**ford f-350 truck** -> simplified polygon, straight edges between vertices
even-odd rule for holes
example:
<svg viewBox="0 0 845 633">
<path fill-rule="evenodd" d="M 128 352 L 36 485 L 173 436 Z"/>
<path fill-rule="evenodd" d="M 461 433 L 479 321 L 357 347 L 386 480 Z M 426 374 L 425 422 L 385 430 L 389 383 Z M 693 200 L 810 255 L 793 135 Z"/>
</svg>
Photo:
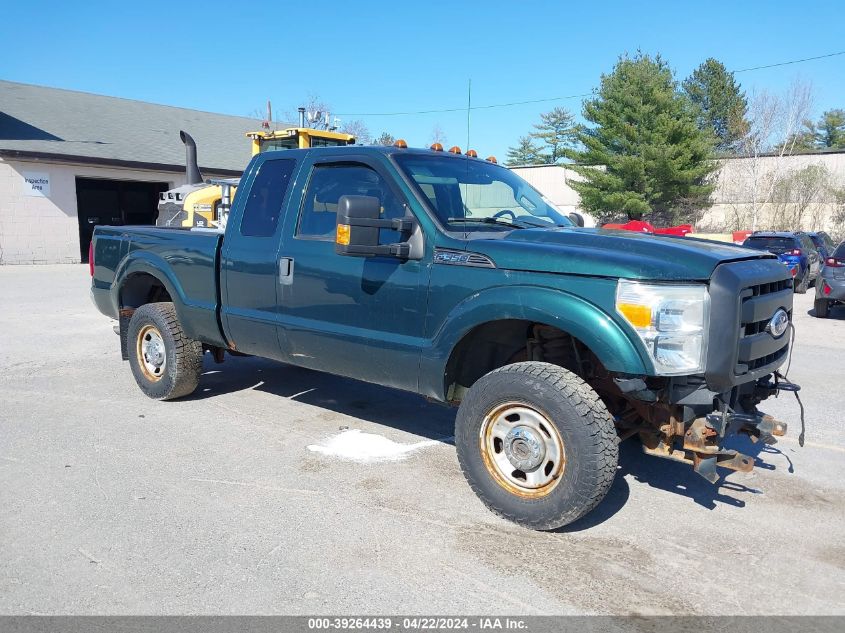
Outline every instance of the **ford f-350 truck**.
<svg viewBox="0 0 845 633">
<path fill-rule="evenodd" d="M 144 227 L 96 227 L 91 247 L 92 299 L 102 313 L 119 321 L 121 351 L 143 393 L 160 401 L 189 396 L 200 383 L 204 355 L 221 362 L 227 353 L 253 355 L 413 392 L 457 407 L 455 438 L 459 463 L 472 488 L 491 510 L 514 522 L 537 529 L 553 529 L 581 518 L 601 501 L 616 476 L 619 440 L 638 435 L 649 454 L 685 462 L 713 482 L 718 466 L 748 472 L 754 459 L 722 447 L 725 437 L 741 432 L 770 443 L 786 426 L 757 410 L 760 402 L 785 387 L 796 389 L 776 372 L 789 356 L 793 294 L 789 272 L 770 254 L 700 240 L 578 228 L 513 172 L 471 152 L 409 149 L 401 141 L 394 147 L 337 147 L 262 153 L 250 161 L 224 231 Z"/>
</svg>

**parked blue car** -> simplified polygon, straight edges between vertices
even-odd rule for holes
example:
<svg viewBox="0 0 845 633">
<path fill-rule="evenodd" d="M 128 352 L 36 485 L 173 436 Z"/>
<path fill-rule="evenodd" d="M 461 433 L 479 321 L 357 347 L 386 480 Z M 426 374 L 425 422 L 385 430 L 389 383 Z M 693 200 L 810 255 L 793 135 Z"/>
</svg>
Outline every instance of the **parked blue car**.
<svg viewBox="0 0 845 633">
<path fill-rule="evenodd" d="M 782 232 L 758 231 L 753 233 L 744 241 L 743 246 L 749 248 L 768 251 L 778 256 L 779 260 L 789 268 L 794 280 L 794 289 L 796 293 L 802 294 L 807 292 L 808 287 L 814 283 L 819 274 L 823 261 L 809 235 L 803 232 Z"/>
<path fill-rule="evenodd" d="M 821 257 L 822 262 L 831 257 L 836 247 L 831 237 L 825 231 L 809 232 L 808 234 Z"/>
</svg>

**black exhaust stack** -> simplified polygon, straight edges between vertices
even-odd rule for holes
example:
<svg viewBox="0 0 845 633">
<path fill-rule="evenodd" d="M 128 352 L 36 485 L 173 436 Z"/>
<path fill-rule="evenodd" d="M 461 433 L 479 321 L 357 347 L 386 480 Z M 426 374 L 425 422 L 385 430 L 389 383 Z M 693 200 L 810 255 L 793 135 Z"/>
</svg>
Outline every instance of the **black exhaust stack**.
<svg viewBox="0 0 845 633">
<path fill-rule="evenodd" d="M 195 141 L 187 132 L 179 130 L 180 140 L 184 143 L 186 150 L 186 184 L 195 184 L 204 182 L 198 166 L 197 157 L 197 150 Z"/>
</svg>

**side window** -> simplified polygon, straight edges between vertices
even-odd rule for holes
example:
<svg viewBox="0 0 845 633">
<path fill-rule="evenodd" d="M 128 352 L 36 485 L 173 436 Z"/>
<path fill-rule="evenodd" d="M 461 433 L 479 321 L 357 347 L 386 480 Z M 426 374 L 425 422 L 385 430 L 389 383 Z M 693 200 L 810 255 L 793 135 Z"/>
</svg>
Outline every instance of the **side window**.
<svg viewBox="0 0 845 633">
<path fill-rule="evenodd" d="M 385 180 L 373 169 L 364 165 L 353 163 L 342 164 L 320 165 L 315 166 L 308 185 L 297 229 L 297 236 L 333 240 L 336 228 L 336 214 L 340 198 L 345 195 L 363 195 L 377 197 L 380 202 L 382 218 L 390 219 L 404 217 L 404 206 Z M 396 231 L 381 229 L 379 241 L 382 245 L 399 241 L 400 235 Z"/>
<path fill-rule="evenodd" d="M 240 227 L 241 235 L 253 237 L 269 237 L 275 234 L 282 208 L 282 204 L 297 161 L 290 159 L 267 160 L 261 164 L 249 192 L 249 196 L 245 204 Z"/>
</svg>

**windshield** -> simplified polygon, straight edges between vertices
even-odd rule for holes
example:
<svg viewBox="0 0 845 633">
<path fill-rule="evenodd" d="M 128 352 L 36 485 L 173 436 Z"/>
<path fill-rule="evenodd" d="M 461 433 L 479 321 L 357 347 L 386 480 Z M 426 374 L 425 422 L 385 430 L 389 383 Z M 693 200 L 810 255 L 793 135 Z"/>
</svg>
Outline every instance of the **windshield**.
<svg viewBox="0 0 845 633">
<path fill-rule="evenodd" d="M 288 149 L 299 149 L 299 140 L 297 136 L 292 137 L 276 139 L 263 139 L 260 143 L 260 152 Z M 310 136 L 310 147 L 317 147 L 342 146 L 347 146 L 347 141 L 343 139 L 325 138 L 317 136 Z"/>
<path fill-rule="evenodd" d="M 538 227 L 573 226 L 572 222 L 557 210 L 526 182 L 508 169 L 486 161 L 465 157 L 461 159 L 448 156 L 409 154 L 394 154 L 395 159 L 405 173 L 417 187 L 419 193 L 427 199 L 439 220 L 447 229 L 465 231 L 472 224 L 472 230 L 488 230 Z"/>
<path fill-rule="evenodd" d="M 294 137 L 290 138 L 280 139 L 272 139 L 262 140 L 260 143 L 260 152 L 288 149 L 298 149 L 298 139 Z"/>
<path fill-rule="evenodd" d="M 345 146 L 349 143 L 344 139 L 325 138 L 311 135 L 310 140 L 310 147 L 324 147 Z"/>
<path fill-rule="evenodd" d="M 757 237 L 747 239 L 743 245 L 749 248 L 768 251 L 775 253 L 780 253 L 795 248 L 795 239 L 786 237 Z"/>
</svg>

